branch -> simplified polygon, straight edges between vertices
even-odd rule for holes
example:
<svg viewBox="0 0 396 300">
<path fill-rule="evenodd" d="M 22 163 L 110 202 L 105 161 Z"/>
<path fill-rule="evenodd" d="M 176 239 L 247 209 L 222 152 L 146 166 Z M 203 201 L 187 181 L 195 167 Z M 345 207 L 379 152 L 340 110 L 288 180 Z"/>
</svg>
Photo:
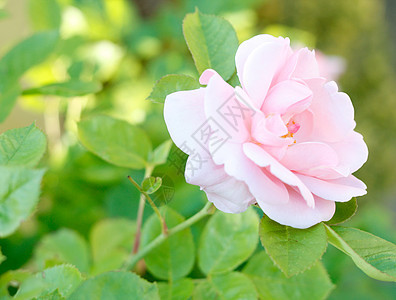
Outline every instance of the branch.
<svg viewBox="0 0 396 300">
<path fill-rule="evenodd" d="M 128 176 L 128 178 L 145 198 L 146 198 L 153 209 L 154 211 L 157 215 L 162 225 L 162 231 L 166 236 L 168 229 L 166 223 L 159 211 L 157 207 L 151 198 L 130 176 Z M 143 202 L 144 204 L 144 201 Z"/>
<path fill-rule="evenodd" d="M 141 229 L 143 217 L 145 203 L 143 194 L 141 194 L 140 197 L 138 210 L 137 217 L 137 227 L 135 239 L 133 247 L 132 254 L 136 254 L 138 251 L 140 243 L 141 231 Z M 145 171 L 145 172 L 143 180 L 151 175 L 152 171 L 153 171 L 153 167 L 147 167 Z M 141 190 L 140 186 L 129 176 L 128 175 L 128 179 L 137 187 L 139 191 Z"/>
<path fill-rule="evenodd" d="M 151 251 L 158 246 L 168 238 L 172 235 L 189 227 L 206 216 L 213 213 L 213 207 L 212 203 L 208 202 L 199 212 L 183 222 L 179 224 L 173 228 L 169 229 L 167 236 L 163 233 L 156 238 L 148 244 L 139 252 L 131 256 L 125 264 L 122 270 L 131 270 L 136 264 L 139 261 L 147 255 Z"/>
</svg>

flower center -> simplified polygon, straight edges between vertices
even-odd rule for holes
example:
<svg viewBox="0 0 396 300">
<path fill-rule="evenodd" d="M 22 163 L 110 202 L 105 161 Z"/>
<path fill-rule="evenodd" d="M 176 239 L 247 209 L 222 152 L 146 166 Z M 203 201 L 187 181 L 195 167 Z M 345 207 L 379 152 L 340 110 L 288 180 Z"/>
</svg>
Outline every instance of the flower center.
<svg viewBox="0 0 396 300">
<path fill-rule="evenodd" d="M 293 121 L 294 120 L 292 120 L 288 122 L 286 126 L 288 130 L 288 133 L 286 135 L 282 136 L 284 138 L 291 137 L 299 130 L 301 126 Z"/>
</svg>

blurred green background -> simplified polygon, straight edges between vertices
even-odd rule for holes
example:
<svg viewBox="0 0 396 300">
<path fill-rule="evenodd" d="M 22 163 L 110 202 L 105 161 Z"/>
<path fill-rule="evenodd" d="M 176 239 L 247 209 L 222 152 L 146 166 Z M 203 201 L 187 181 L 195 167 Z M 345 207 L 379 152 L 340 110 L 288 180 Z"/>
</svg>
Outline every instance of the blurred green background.
<svg viewBox="0 0 396 300">
<path fill-rule="evenodd" d="M 0 133 L 11 128 L 26 126 L 34 122 L 48 134 L 49 149 L 41 165 L 48 168 L 43 183 L 43 192 L 37 212 L 11 237 L 0 240 L 0 246 L 7 259 L 0 267 L 0 273 L 26 265 L 31 257 L 35 246 L 44 235 L 63 227 L 74 229 L 86 238 L 93 223 L 104 218 L 115 217 L 135 218 L 139 194 L 126 179 L 127 173 L 138 179 L 144 175 L 110 165 L 86 151 L 76 140 L 76 122 L 83 116 L 100 112 L 137 124 L 146 129 L 155 146 L 169 138 L 162 116 L 162 105 L 150 103 L 147 98 L 155 81 L 165 74 L 188 74 L 198 76 L 183 38 L 182 21 L 186 13 L 193 12 L 196 6 L 203 12 L 221 15 L 231 22 L 236 29 L 240 42 L 260 33 L 289 36 L 295 45 L 306 45 L 327 55 L 343 57 L 346 69 L 338 80 L 342 90 L 350 95 L 354 105 L 357 130 L 365 137 L 370 153 L 368 162 L 356 175 L 368 185 L 368 195 L 358 198 L 359 212 L 348 224 L 373 233 L 396 243 L 396 88 L 395 23 L 396 1 L 366 0 L 316 0 L 248 0 L 244 1 L 182 0 L 167 1 L 163 0 L 2 0 L 0 15 L 0 53 L 4 53 L 13 45 L 34 31 L 60 28 L 63 44 L 47 62 L 29 71 L 24 77 L 23 85 L 27 87 L 74 78 L 102 81 L 104 89 L 96 95 L 66 99 L 51 97 L 22 97 L 8 119 L 0 125 Z M 323 260 L 336 287 L 329 299 L 396 299 L 396 284 L 378 282 L 367 277 L 344 255 L 329 247 Z M 194 186 L 189 186 L 175 169 L 166 165 L 155 172 L 166 172 L 172 179 L 176 192 L 170 205 L 186 216 L 190 216 L 201 207 L 206 197 Z M 147 216 L 151 213 L 147 206 Z"/>
</svg>

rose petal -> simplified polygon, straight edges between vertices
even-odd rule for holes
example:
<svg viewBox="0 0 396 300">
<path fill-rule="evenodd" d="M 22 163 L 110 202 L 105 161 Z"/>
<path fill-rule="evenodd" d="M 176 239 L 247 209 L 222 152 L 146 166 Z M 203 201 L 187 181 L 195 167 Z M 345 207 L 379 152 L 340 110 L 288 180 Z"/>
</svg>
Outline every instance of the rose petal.
<svg viewBox="0 0 396 300">
<path fill-rule="evenodd" d="M 243 81 L 243 77 L 244 67 L 247 59 L 252 52 L 258 47 L 265 43 L 276 43 L 278 39 L 284 39 L 282 38 L 277 38 L 271 35 L 266 34 L 262 34 L 253 37 L 241 43 L 237 50 L 235 58 L 237 73 L 239 78 L 241 82 Z"/>
<path fill-rule="evenodd" d="M 320 178 L 318 179 L 330 180 L 348 176 L 351 174 L 350 169 L 340 165 L 334 167 L 327 166 L 323 166 L 306 170 L 300 171 L 297 172 L 308 176 L 315 177 Z"/>
<path fill-rule="evenodd" d="M 281 224 L 294 227 L 295 228 L 305 229 L 323 221 L 329 221 L 335 212 L 335 201 L 330 201 L 314 196 L 315 203 L 315 207 L 313 208 L 307 206 L 306 202 L 299 193 L 290 188 L 288 188 L 290 200 L 287 204 L 273 205 L 267 203 L 257 202 L 265 214 L 270 218 Z"/>
<path fill-rule="evenodd" d="M 246 60 L 243 71 L 243 77 L 241 83 L 247 93 L 252 99 L 256 103 L 257 107 L 261 107 L 274 78 L 286 60 L 290 52 L 289 40 L 277 40 L 277 43 L 265 43 L 253 50 Z"/>
<path fill-rule="evenodd" d="M 293 143 L 293 140 L 290 138 L 281 138 L 288 133 L 288 130 L 280 116 L 276 115 L 265 117 L 263 113 L 259 112 L 254 115 L 252 121 L 251 130 L 251 134 L 255 141 L 267 145 L 277 147 L 287 146 Z"/>
<path fill-rule="evenodd" d="M 209 81 L 212 76 L 217 74 L 217 72 L 215 70 L 211 69 L 206 69 L 201 75 L 199 79 L 200 84 L 203 85 L 207 85 Z"/>
<path fill-rule="evenodd" d="M 210 159 L 207 160 L 199 166 L 197 164 L 193 156 L 189 156 L 186 166 L 190 164 L 195 164 L 196 168 L 193 172 L 186 167 L 185 176 L 188 183 L 200 186 L 202 190 L 204 190 L 207 195 L 209 201 L 213 203 L 219 209 L 227 213 L 238 213 L 242 212 L 248 208 L 248 206 L 256 202 L 245 183 L 229 176 L 225 172 L 223 166 L 218 166 Z"/>
<path fill-rule="evenodd" d="M 278 114 L 274 114 L 276 115 L 271 115 L 266 118 L 266 127 L 269 131 L 278 136 L 282 136 L 287 134 L 288 133 L 288 129 L 284 123 L 280 115 Z"/>
<path fill-rule="evenodd" d="M 296 51 L 291 55 L 282 69 L 277 79 L 279 81 L 281 81 L 293 78 L 299 78 L 303 79 L 316 78 L 320 76 L 319 71 L 318 64 L 315 56 L 315 52 L 311 51 L 307 48 L 303 48 Z"/>
<path fill-rule="evenodd" d="M 225 180 L 228 176 L 224 171 L 224 167 L 215 164 L 211 158 L 204 159 L 199 159 L 193 155 L 190 155 L 187 160 L 186 165 L 185 174 L 186 182 L 190 184 L 197 185 L 203 187 L 205 187 L 217 184 Z M 205 153 L 201 151 L 197 153 L 202 158 Z M 194 168 L 188 168 L 188 166 L 194 166 Z"/>
<path fill-rule="evenodd" d="M 170 135 L 174 143 L 183 151 L 188 154 L 195 153 L 201 147 L 193 137 L 194 134 L 197 130 L 206 120 L 206 116 L 204 112 L 204 98 L 205 88 L 201 88 L 195 90 L 174 92 L 166 97 L 164 105 L 164 118 Z"/>
<path fill-rule="evenodd" d="M 349 96 L 344 93 L 337 92 L 337 86 L 334 82 L 330 82 L 324 85 L 317 80 L 307 80 L 308 85 L 314 92 L 312 103 L 310 107 L 314 117 L 314 123 L 312 137 L 311 135 L 312 140 L 317 140 L 329 142 L 337 142 L 344 139 L 355 127 L 356 124 L 354 120 L 354 110 Z"/>
<path fill-rule="evenodd" d="M 299 143 L 289 146 L 282 160 L 281 159 L 281 164 L 290 170 L 295 171 L 302 171 L 322 167 L 334 167 L 338 165 L 338 157 L 336 152 L 331 147 L 324 143 L 316 142 L 305 142 L 303 143 Z"/>
<path fill-rule="evenodd" d="M 208 201 L 212 202 L 214 204 L 216 208 L 226 213 L 240 213 L 246 210 L 253 203 L 245 205 L 241 205 L 244 203 L 234 202 L 231 201 L 236 199 L 234 198 L 227 198 L 223 197 L 219 194 L 210 192 L 204 190 L 207 196 Z M 233 183 L 228 184 L 228 189 L 231 188 Z"/>
<path fill-rule="evenodd" d="M 209 201 L 213 203 L 216 207 L 224 212 L 229 213 L 239 213 L 245 211 L 248 207 L 256 202 L 255 198 L 253 197 L 245 183 L 229 176 L 225 180 L 218 184 L 203 188 L 207 195 Z"/>
<path fill-rule="evenodd" d="M 311 51 L 307 48 L 302 48 L 296 52 L 297 58 L 297 62 L 293 74 L 292 72 L 292 77 L 300 78 L 302 79 L 315 78 L 320 77 L 318 64 L 315 55 L 315 51 Z"/>
<path fill-rule="evenodd" d="M 250 143 L 245 143 L 243 146 L 243 150 L 247 157 L 251 159 L 255 163 L 259 166 L 269 168 L 270 173 L 288 185 L 293 186 L 298 188 L 301 194 L 307 203 L 309 207 L 314 207 L 314 200 L 312 195 L 309 190 L 296 175 L 282 165 L 264 150 L 256 144 Z"/>
<path fill-rule="evenodd" d="M 365 195 L 367 193 L 365 184 L 354 176 L 352 175 L 344 178 L 340 178 L 332 180 L 323 180 L 316 178 L 308 176 L 301 175 L 297 175 L 301 180 L 311 191 L 314 194 L 321 198 L 333 201 L 345 202 L 348 201 L 353 197 Z"/>
<path fill-rule="evenodd" d="M 275 146 L 277 147 L 266 145 L 260 145 L 261 148 L 274 158 L 279 161 L 283 158 L 287 150 L 288 146 L 289 145 L 293 143 L 292 138 L 285 138 L 285 139 L 288 143 L 287 145 L 281 146 Z"/>
<path fill-rule="evenodd" d="M 300 126 L 299 130 L 295 133 L 293 137 L 296 141 L 298 143 L 307 142 L 312 141 L 313 125 L 313 119 L 314 121 L 313 113 L 309 110 L 311 109 L 308 109 L 303 112 L 299 114 L 294 115 L 292 119 L 296 124 L 300 124 Z"/>
<path fill-rule="evenodd" d="M 252 110 L 252 114 L 256 113 L 262 113 L 259 106 L 258 108 L 256 105 L 256 104 L 246 93 L 241 87 L 237 86 L 235 88 L 235 94 L 238 101 L 242 104 L 248 108 L 249 108 Z"/>
<path fill-rule="evenodd" d="M 343 139 L 345 140 L 335 143 L 327 143 L 337 154 L 339 162 L 337 166 L 333 167 L 322 167 L 308 170 L 304 170 L 303 174 L 315 177 L 322 179 L 335 179 L 343 177 L 347 177 L 357 170 L 367 161 L 368 155 L 368 150 L 363 138 L 359 133 L 353 131 Z"/>
<path fill-rule="evenodd" d="M 205 99 L 204 103 L 205 107 L 205 113 L 207 118 L 212 124 L 213 130 L 216 130 L 217 132 L 224 140 L 229 138 L 233 142 L 242 142 L 249 138 L 249 133 L 246 125 L 250 120 L 250 118 L 253 113 L 251 109 L 247 107 L 237 99 L 234 88 L 224 81 L 220 75 L 214 72 L 209 81 L 205 93 Z"/>
<path fill-rule="evenodd" d="M 363 164 L 367 161 L 368 157 L 368 149 L 366 144 L 363 139 L 362 135 L 354 131 L 352 131 L 346 136 L 344 140 L 336 143 L 330 143 L 329 145 L 336 151 L 340 161 L 339 165 L 345 167 L 349 169 L 349 174 L 353 173 L 362 167 Z"/>
<path fill-rule="evenodd" d="M 229 175 L 236 178 L 237 180 L 245 182 L 253 196 L 263 202 L 274 203 L 288 203 L 288 194 L 285 185 L 278 179 L 273 176 L 267 171 L 261 168 L 254 163 L 243 153 L 241 144 L 231 143 L 226 143 L 213 154 L 213 160 L 218 165 L 224 165 L 225 172 Z"/>
<path fill-rule="evenodd" d="M 282 115 L 288 112 L 293 114 L 300 113 L 306 109 L 307 109 L 311 102 L 312 98 L 312 92 L 307 86 L 302 83 L 298 82 L 294 80 L 286 80 L 277 84 L 271 88 L 264 102 L 262 107 L 262 111 L 266 114 L 280 114 Z"/>
</svg>

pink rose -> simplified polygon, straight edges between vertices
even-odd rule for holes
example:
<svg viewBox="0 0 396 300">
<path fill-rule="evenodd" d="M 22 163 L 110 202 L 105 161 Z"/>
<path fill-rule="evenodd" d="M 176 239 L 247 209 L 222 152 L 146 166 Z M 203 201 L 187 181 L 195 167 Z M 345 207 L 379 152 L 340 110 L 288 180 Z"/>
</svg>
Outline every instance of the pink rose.
<svg viewBox="0 0 396 300">
<path fill-rule="evenodd" d="M 320 76 L 315 54 L 306 48 L 293 51 L 288 38 L 258 35 L 242 43 L 236 54 L 237 73 L 242 86 L 234 88 L 226 82 L 213 70 L 204 70 L 199 82 L 207 87 L 194 90 L 176 92 L 167 96 L 164 108 L 165 121 L 172 139 L 179 148 L 189 155 L 185 173 L 187 183 L 200 186 L 218 209 L 228 213 L 240 213 L 256 202 L 266 215 L 279 223 L 299 228 L 306 228 L 331 218 L 335 211 L 335 201 L 346 202 L 353 197 L 366 194 L 366 185 L 351 174 L 360 168 L 367 159 L 368 151 L 361 135 L 355 131 L 354 110 L 350 99 L 347 94 L 338 91 L 337 84 Z"/>
</svg>

